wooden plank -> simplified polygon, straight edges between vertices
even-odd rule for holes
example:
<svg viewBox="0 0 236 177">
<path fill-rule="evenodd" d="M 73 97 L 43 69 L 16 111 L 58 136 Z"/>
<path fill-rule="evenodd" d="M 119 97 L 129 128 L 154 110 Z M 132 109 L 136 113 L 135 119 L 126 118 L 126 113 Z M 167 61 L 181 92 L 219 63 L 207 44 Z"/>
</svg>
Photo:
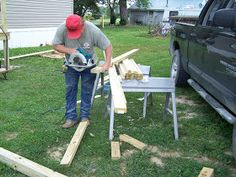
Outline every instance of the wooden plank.
<svg viewBox="0 0 236 177">
<path fill-rule="evenodd" d="M 0 73 L 6 73 L 10 70 L 6 70 L 6 68 L 0 68 Z"/>
<path fill-rule="evenodd" d="M 48 50 L 46 51 L 37 52 L 33 53 L 27 54 L 11 57 L 10 56 L 10 60 L 12 60 L 20 58 L 27 57 L 31 56 L 38 55 L 45 53 L 53 52 L 55 50 Z"/>
<path fill-rule="evenodd" d="M 111 144 L 111 158 L 112 160 L 116 160 L 120 159 L 121 155 L 120 150 L 120 143 L 118 142 L 112 141 Z"/>
<path fill-rule="evenodd" d="M 69 144 L 65 154 L 64 155 L 60 163 L 62 165 L 70 166 L 71 163 L 75 155 L 80 143 L 82 139 L 86 129 L 89 124 L 89 121 L 83 121 L 82 123 L 81 121 L 76 131 L 71 140 L 70 144 Z"/>
<path fill-rule="evenodd" d="M 102 68 L 103 67 L 97 66 L 93 68 L 92 68 L 90 72 L 95 74 L 104 72 Z"/>
<path fill-rule="evenodd" d="M 203 167 L 199 175 L 197 176 L 200 177 L 214 177 L 214 169 L 205 167 Z"/>
<path fill-rule="evenodd" d="M 117 57 L 112 59 L 112 64 L 116 64 L 127 58 L 131 55 L 138 51 L 140 49 L 134 49 L 121 55 Z"/>
<path fill-rule="evenodd" d="M 115 66 L 113 66 L 109 68 L 110 85 L 112 97 L 112 99 L 114 103 L 114 112 L 119 114 L 123 114 L 127 112 L 126 99 L 124 93 L 124 92 L 121 85 L 116 72 Z"/>
<path fill-rule="evenodd" d="M 117 64 L 131 55 L 138 51 L 140 49 L 134 49 L 121 55 L 112 59 L 111 61 L 111 65 L 116 64 Z M 91 69 L 91 73 L 98 73 L 103 72 L 102 68 L 100 66 L 96 66 L 98 67 L 93 67 L 95 68 Z"/>
<path fill-rule="evenodd" d="M 143 150 L 147 145 L 140 141 L 132 137 L 125 134 L 123 134 L 119 136 L 120 141 L 123 141 L 128 143 L 141 150 Z"/>
<path fill-rule="evenodd" d="M 143 78 L 143 73 L 142 72 L 136 63 L 133 59 L 130 59 L 130 60 L 133 65 L 135 69 L 135 78 L 138 80 L 142 80 Z"/>
<path fill-rule="evenodd" d="M 35 177 L 66 177 L 65 175 L 61 174 L 50 169 L 34 162 L 21 156 L 0 147 L 0 161 L 5 164 L 18 171 L 28 176 Z"/>
</svg>

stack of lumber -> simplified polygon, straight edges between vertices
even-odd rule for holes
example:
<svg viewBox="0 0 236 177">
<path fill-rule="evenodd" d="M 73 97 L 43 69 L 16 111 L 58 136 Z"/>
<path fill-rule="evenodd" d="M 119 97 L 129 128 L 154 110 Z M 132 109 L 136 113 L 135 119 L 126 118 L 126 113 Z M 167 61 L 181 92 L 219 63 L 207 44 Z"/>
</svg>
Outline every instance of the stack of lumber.
<svg viewBox="0 0 236 177">
<path fill-rule="evenodd" d="M 140 49 L 134 49 L 120 55 L 116 57 L 111 60 L 111 65 L 108 71 L 109 75 L 110 85 L 112 97 L 112 103 L 114 106 L 114 112 L 119 114 L 123 114 L 127 112 L 127 104 L 125 96 L 118 76 L 115 67 L 118 67 L 118 70 L 120 70 L 118 66 L 123 65 L 124 70 L 123 71 L 125 72 L 121 72 L 121 77 L 129 79 L 134 78 L 138 79 L 142 79 L 141 71 L 140 71 L 138 66 L 137 65 L 133 60 L 127 60 L 129 58 L 128 57 L 138 51 Z M 91 68 L 91 73 L 98 74 L 104 72 L 101 66 L 98 66 L 92 69 Z M 125 76 L 128 75 L 126 72 L 130 72 L 132 73 L 130 77 Z M 127 61 L 122 61 L 126 59 Z"/>
<path fill-rule="evenodd" d="M 124 60 L 120 63 L 118 64 L 118 68 L 121 78 L 124 80 L 134 79 L 141 80 L 143 79 L 143 74 L 138 66 L 133 59 L 126 59 Z"/>
</svg>

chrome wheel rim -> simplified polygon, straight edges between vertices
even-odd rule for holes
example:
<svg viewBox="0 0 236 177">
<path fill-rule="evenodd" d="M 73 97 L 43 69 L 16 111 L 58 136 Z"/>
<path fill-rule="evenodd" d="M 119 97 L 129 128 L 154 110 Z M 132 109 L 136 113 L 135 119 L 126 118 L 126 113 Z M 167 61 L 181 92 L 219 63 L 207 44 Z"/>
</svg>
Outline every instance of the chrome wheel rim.
<svg viewBox="0 0 236 177">
<path fill-rule="evenodd" d="M 171 77 L 175 79 L 176 80 L 178 72 L 178 63 L 176 55 L 173 59 L 172 65 L 171 68 Z"/>
</svg>

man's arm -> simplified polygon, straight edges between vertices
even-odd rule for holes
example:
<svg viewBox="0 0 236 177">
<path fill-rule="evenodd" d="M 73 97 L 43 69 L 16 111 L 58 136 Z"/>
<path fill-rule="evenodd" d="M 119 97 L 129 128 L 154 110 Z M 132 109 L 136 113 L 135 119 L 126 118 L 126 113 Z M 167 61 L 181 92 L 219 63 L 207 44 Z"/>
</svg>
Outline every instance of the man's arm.
<svg viewBox="0 0 236 177">
<path fill-rule="evenodd" d="M 111 65 L 112 51 L 112 45 L 110 44 L 105 50 L 105 55 L 106 59 L 105 57 L 105 62 L 102 66 L 102 70 L 107 71 Z"/>
<path fill-rule="evenodd" d="M 56 44 L 58 45 L 53 45 L 53 49 L 61 53 L 70 54 L 72 54 L 76 52 L 76 49 L 74 48 L 68 48 L 63 45 L 62 45 Z"/>
</svg>

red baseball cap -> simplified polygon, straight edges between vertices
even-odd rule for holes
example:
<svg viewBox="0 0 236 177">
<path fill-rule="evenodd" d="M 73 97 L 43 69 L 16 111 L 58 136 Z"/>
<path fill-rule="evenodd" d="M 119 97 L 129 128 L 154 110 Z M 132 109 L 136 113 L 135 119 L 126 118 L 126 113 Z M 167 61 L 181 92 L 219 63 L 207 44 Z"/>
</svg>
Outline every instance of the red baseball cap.
<svg viewBox="0 0 236 177">
<path fill-rule="evenodd" d="M 70 39 L 76 39 L 80 38 L 81 35 L 84 27 L 84 23 L 82 19 L 79 15 L 73 15 L 75 14 L 68 16 L 66 20 L 67 33 L 67 37 Z"/>
</svg>

